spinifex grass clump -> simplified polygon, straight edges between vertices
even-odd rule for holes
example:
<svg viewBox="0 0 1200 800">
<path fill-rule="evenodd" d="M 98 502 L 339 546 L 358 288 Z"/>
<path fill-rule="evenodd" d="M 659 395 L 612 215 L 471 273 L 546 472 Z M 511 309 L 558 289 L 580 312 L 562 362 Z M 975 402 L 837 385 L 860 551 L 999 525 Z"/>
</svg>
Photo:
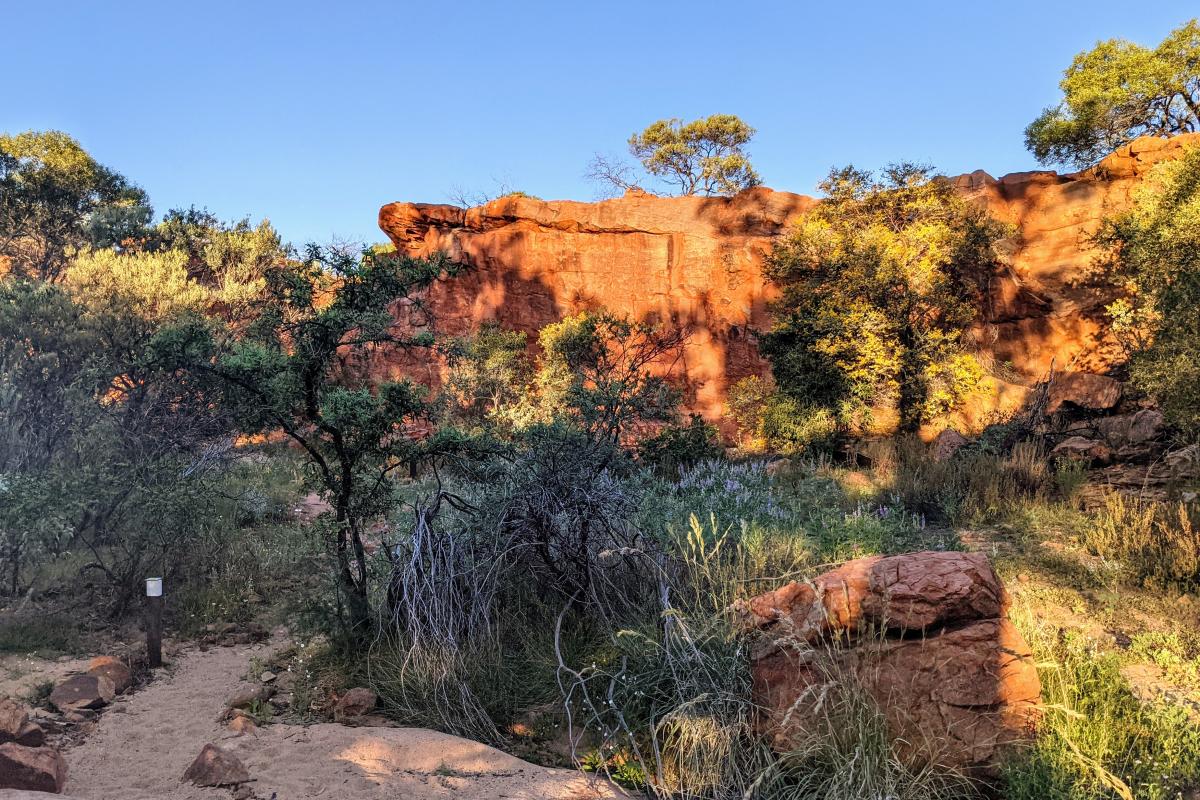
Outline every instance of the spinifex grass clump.
<svg viewBox="0 0 1200 800">
<path fill-rule="evenodd" d="M 784 799 L 861 800 L 868 798 L 904 798 L 908 800 L 945 800 L 981 797 L 982 785 L 957 770 L 936 766 L 936 742 L 927 742 L 924 750 L 935 758 L 916 762 L 907 756 L 908 744 L 894 739 L 880 707 L 851 671 L 833 659 L 817 654 L 813 661 L 823 673 L 824 683 L 814 710 L 804 726 L 808 733 L 803 739 L 791 738 L 793 750 L 783 754 L 758 778 L 759 796 Z"/>
</svg>

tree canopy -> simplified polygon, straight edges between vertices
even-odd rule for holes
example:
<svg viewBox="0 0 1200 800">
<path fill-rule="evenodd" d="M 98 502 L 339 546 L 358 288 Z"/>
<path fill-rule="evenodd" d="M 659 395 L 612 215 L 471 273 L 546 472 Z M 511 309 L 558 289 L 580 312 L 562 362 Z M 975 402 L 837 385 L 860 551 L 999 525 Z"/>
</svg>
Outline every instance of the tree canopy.
<svg viewBox="0 0 1200 800">
<path fill-rule="evenodd" d="M 752 166 L 745 150 L 756 131 L 735 115 L 716 114 L 686 123 L 679 119 L 660 120 L 630 137 L 628 144 L 631 154 L 637 158 L 649 175 L 664 182 L 680 195 L 730 195 L 761 184 L 761 179 Z M 588 177 L 619 190 L 639 187 L 629 165 L 597 154 L 589 168 Z"/>
<path fill-rule="evenodd" d="M 45 280 L 58 279 L 72 252 L 88 246 L 111 247 L 142 235 L 152 213 L 144 192 L 121 175 L 97 162 L 71 137 L 58 131 L 29 132 L 14 135 L 0 134 L 0 261 L 7 261 L 12 272 Z"/>
<path fill-rule="evenodd" d="M 1158 165 L 1136 195 L 1132 210 L 1108 222 L 1099 239 L 1109 246 L 1120 275 L 1128 279 L 1129 296 L 1109 305 L 1115 332 L 1131 349 L 1131 376 L 1136 384 L 1156 397 L 1169 421 L 1191 436 L 1200 435 L 1200 329 L 1200 146 L 1188 149 L 1182 158 Z"/>
<path fill-rule="evenodd" d="M 1004 232 L 985 213 L 962 199 L 946 181 L 933 177 L 928 167 L 903 164 L 888 167 L 880 177 L 850 167 L 833 171 L 821 187 L 828 197 L 777 244 L 767 263 L 768 276 L 783 289 L 774 309 L 777 322 L 762 340 L 764 352 L 771 358 L 780 390 L 800 401 L 839 411 L 895 402 L 903 429 L 915 429 L 926 416 L 953 408 L 980 378 L 978 363 L 962 349 L 961 334 L 974 319 L 976 299 L 995 259 L 993 244 Z"/>
<path fill-rule="evenodd" d="M 1121 146 L 1143 135 L 1163 136 L 1200 131 L 1200 25 L 1194 18 L 1173 31 L 1154 49 L 1118 38 L 1100 42 L 1092 49 L 1078 54 L 1065 72 L 1060 85 L 1065 97 L 1058 106 L 1047 108 L 1025 131 L 1026 146 L 1043 164 L 1062 163 L 1086 167 Z"/>
</svg>

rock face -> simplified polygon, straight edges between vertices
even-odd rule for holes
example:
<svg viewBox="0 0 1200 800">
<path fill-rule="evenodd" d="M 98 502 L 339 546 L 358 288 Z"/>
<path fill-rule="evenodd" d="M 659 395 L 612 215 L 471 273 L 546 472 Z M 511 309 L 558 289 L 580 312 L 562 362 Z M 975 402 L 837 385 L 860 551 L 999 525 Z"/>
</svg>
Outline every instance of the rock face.
<svg viewBox="0 0 1200 800">
<path fill-rule="evenodd" d="M 380 209 L 379 225 L 401 252 L 421 257 L 441 250 L 472 269 L 431 289 L 425 309 L 405 304 L 394 309 L 401 326 L 459 336 L 488 320 L 530 333 L 571 313 L 600 306 L 635 318 L 691 327 L 694 332 L 686 354 L 674 368 L 691 408 L 713 421 L 722 417 L 728 387 L 739 378 L 766 372 L 752 333 L 770 325 L 767 307 L 774 294 L 762 273 L 763 260 L 776 237 L 817 202 L 809 197 L 757 187 L 730 198 L 663 198 L 640 194 L 590 204 L 509 196 L 468 210 L 446 205 L 392 203 Z M 1114 295 L 1078 283 L 1095 258 L 1090 239 L 1103 218 L 1126 207 L 1132 191 L 1153 163 L 1178 156 L 1184 146 L 1200 143 L 1200 133 L 1166 139 L 1140 138 L 1084 172 L 1062 175 L 1051 172 L 1016 173 L 996 180 L 982 170 L 953 179 L 959 190 L 1014 227 L 1015 234 L 1003 243 L 1007 263 L 992 279 L 973 340 L 985 358 L 1012 365 L 1015 384 L 995 383 L 990 400 L 976 409 L 979 417 L 1022 398 L 1024 388 L 1048 374 L 1052 363 L 1091 373 L 1103 373 L 1119 355 L 1116 344 L 1107 333 L 1102 309 Z M 441 368 L 428 354 L 383 353 L 370 368 L 388 375 L 404 374 L 437 384 Z"/>
<path fill-rule="evenodd" d="M 984 554 L 927 552 L 852 561 L 807 583 L 793 583 L 753 599 L 738 608 L 746 625 L 762 634 L 751 657 L 755 697 L 764 710 L 764 728 L 781 751 L 818 733 L 823 698 L 851 687 L 861 688 L 880 709 L 904 757 L 920 763 L 935 762 L 957 767 L 986 768 L 1005 745 L 1025 737 L 1037 723 L 1040 685 L 1029 648 L 1006 617 L 1007 596 Z"/>
<path fill-rule="evenodd" d="M 395 309 L 402 323 L 421 329 L 432 321 L 440 332 L 458 335 L 490 320 L 530 333 L 579 310 L 601 307 L 642 320 L 690 327 L 693 337 L 676 373 L 687 389 L 689 404 L 711 417 L 720 415 L 728 386 L 740 378 L 766 371 L 749 331 L 768 325 L 767 304 L 773 295 L 762 276 L 762 264 L 774 238 L 817 202 L 810 197 L 756 188 L 731 198 L 663 198 L 637 194 L 596 203 L 548 202 L 522 197 L 503 198 L 470 210 L 442 205 L 393 203 L 380 210 L 379 225 L 402 252 L 420 256 L 442 251 L 473 269 L 430 292 L 429 314 L 408 306 Z M 421 360 L 383 365 L 392 369 L 437 380 L 437 366 Z"/>
<path fill-rule="evenodd" d="M 67 765 L 62 756 L 54 749 L 47 747 L 26 747 L 12 742 L 0 745 L 0 789 L 26 790 L 53 793 L 61 793 L 67 778 Z"/>
</svg>

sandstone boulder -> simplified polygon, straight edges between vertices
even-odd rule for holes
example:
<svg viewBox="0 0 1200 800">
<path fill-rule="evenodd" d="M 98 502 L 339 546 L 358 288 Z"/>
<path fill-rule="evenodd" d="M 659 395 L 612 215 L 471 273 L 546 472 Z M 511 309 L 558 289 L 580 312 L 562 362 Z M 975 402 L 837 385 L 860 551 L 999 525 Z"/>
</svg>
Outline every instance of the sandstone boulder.
<svg viewBox="0 0 1200 800">
<path fill-rule="evenodd" d="M 935 461 L 940 462 L 950 459 L 960 449 L 969 443 L 969 440 L 953 428 L 948 428 L 941 431 L 934 440 L 932 444 L 932 456 Z"/>
<path fill-rule="evenodd" d="M 914 763 L 938 763 L 970 769 L 990 768 L 1004 747 L 1028 736 L 1039 718 L 1040 684 L 1029 648 L 1006 617 L 1006 593 L 983 554 L 929 552 L 852 561 L 803 585 L 794 583 L 751 600 L 740 609 L 747 624 L 760 632 L 751 657 L 754 697 L 763 710 L 762 727 L 779 751 L 786 750 L 822 733 L 822 715 L 839 706 L 833 698 L 860 691 L 880 710 L 901 756 Z"/>
<path fill-rule="evenodd" d="M 1115 407 L 1122 397 L 1122 382 L 1105 376 L 1080 372 L 1070 372 L 1055 376 L 1049 388 L 1046 413 L 1051 414 L 1059 410 L 1066 404 L 1085 409 L 1096 410 L 1107 410 Z"/>
<path fill-rule="evenodd" d="M 9 698 L 0 698 L 0 744 L 12 742 L 27 747 L 39 747 L 45 743 L 45 733 L 41 726 L 30 720 L 28 708 L 22 704 Z"/>
<path fill-rule="evenodd" d="M 338 720 L 343 719 L 361 717 L 369 713 L 375 709 L 378 699 L 376 693 L 368 688 L 357 687 L 351 689 L 339 698 L 334 708 L 334 718 Z"/>
<path fill-rule="evenodd" d="M 49 698 L 50 703 L 61 712 L 75 711 L 101 708 L 112 701 L 116 693 L 112 682 L 102 675 L 84 674 L 77 674 L 64 679 L 53 688 Z"/>
<path fill-rule="evenodd" d="M 234 786 L 250 781 L 249 773 L 243 763 L 231 753 L 213 744 L 207 744 L 185 772 L 182 780 L 204 787 L 219 786 Z"/>
<path fill-rule="evenodd" d="M 0 745 L 0 789 L 8 789 L 60 793 L 65 785 L 67 777 L 67 764 L 59 752 L 49 747 L 26 747 L 11 742 Z"/>
<path fill-rule="evenodd" d="M 117 694 L 123 694 L 132 684 L 133 678 L 131 668 L 123 661 L 111 656 L 99 656 L 90 660 L 87 670 L 88 674 L 106 677 L 113 684 L 114 690 Z"/>
<path fill-rule="evenodd" d="M 237 713 L 227 724 L 228 729 L 237 736 L 255 733 L 258 729 L 257 723 L 251 717 Z"/>
<path fill-rule="evenodd" d="M 246 709 L 257 703 L 263 703 L 270 699 L 273 693 L 273 687 L 266 685 L 245 685 L 232 695 L 226 703 L 227 709 Z"/>
<path fill-rule="evenodd" d="M 1054 447 L 1051 452 L 1051 457 L 1088 461 L 1103 464 L 1111 462 L 1113 457 L 1113 452 L 1104 442 L 1079 435 L 1075 435 L 1067 438 Z"/>
<path fill-rule="evenodd" d="M 1115 450 L 1141 444 L 1155 440 L 1162 434 L 1164 426 L 1164 418 L 1162 413 L 1156 409 L 1143 409 L 1131 414 L 1124 414 L 1101 418 L 1095 422 L 1097 429 L 1107 445 Z"/>
<path fill-rule="evenodd" d="M 853 560 L 808 582 L 792 582 L 778 589 L 754 598 L 738 608 L 750 628 L 768 629 L 812 644 L 833 634 L 852 633 L 872 626 L 895 632 L 922 633 L 928 629 L 969 621 L 1000 618 L 1005 613 L 1008 596 L 985 555 L 978 553 L 946 552 L 927 552 L 888 557 L 873 557 Z"/>
</svg>

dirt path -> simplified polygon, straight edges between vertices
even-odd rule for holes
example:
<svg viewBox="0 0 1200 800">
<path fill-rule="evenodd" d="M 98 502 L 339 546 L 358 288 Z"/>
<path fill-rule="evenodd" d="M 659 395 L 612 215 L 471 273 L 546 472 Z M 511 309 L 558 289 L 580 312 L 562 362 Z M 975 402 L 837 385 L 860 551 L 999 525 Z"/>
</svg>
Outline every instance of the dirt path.
<svg viewBox="0 0 1200 800">
<path fill-rule="evenodd" d="M 251 658 L 266 656 L 277 643 L 187 651 L 179 656 L 176 668 L 104 712 L 96 728 L 83 744 L 65 752 L 70 772 L 65 794 L 84 800 L 195 800 L 231 797 L 227 789 L 203 789 L 182 783 L 179 778 L 205 743 L 213 742 L 234 752 L 249 768 L 254 793 L 260 798 L 366 800 L 403 797 L 421 800 L 453 797 L 462 800 L 509 798 L 516 800 L 579 800 L 622 796 L 613 786 L 596 784 L 578 772 L 541 768 L 481 744 L 427 730 L 400 728 L 354 728 L 329 723 L 310 726 L 271 725 L 245 737 L 233 737 L 218 721 L 227 698 L 241 685 Z"/>
</svg>

